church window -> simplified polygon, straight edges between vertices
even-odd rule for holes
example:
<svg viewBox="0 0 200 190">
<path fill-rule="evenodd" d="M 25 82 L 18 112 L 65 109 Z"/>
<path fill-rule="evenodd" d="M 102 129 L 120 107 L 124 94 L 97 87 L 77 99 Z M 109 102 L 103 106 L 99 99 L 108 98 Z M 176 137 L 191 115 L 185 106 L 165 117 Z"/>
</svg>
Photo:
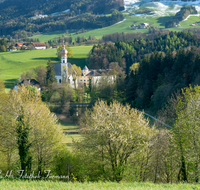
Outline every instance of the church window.
<svg viewBox="0 0 200 190">
<path fill-rule="evenodd" d="M 65 63 L 65 60 L 63 60 L 63 63 Z"/>
<path fill-rule="evenodd" d="M 61 83 L 61 79 L 59 79 L 59 83 Z"/>
</svg>

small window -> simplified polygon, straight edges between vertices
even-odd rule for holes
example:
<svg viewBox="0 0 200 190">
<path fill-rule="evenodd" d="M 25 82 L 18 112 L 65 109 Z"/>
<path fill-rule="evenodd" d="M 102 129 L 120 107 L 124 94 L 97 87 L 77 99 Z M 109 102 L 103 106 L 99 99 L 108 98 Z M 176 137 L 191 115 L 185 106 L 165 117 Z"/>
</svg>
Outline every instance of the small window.
<svg viewBox="0 0 200 190">
<path fill-rule="evenodd" d="M 61 79 L 59 79 L 59 83 L 61 83 Z"/>
<path fill-rule="evenodd" d="M 65 60 L 63 60 L 63 63 L 65 63 Z"/>
<path fill-rule="evenodd" d="M 85 79 L 84 81 L 86 81 Z"/>
</svg>

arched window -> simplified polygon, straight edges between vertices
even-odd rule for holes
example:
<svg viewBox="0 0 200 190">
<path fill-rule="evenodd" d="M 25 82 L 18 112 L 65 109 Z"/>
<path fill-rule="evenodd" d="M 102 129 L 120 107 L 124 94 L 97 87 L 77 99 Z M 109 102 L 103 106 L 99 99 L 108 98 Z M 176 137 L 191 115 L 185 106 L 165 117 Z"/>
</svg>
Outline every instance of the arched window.
<svg viewBox="0 0 200 190">
<path fill-rule="evenodd" d="M 59 83 L 61 83 L 61 79 L 59 79 Z"/>
<path fill-rule="evenodd" d="M 63 60 L 63 63 L 65 63 L 65 60 Z"/>
</svg>

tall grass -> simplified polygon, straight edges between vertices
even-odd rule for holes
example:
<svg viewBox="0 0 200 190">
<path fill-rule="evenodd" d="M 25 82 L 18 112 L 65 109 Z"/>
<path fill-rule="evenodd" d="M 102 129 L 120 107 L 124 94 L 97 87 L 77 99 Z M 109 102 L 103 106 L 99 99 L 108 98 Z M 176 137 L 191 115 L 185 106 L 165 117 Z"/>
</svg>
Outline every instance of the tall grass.
<svg viewBox="0 0 200 190">
<path fill-rule="evenodd" d="M 104 182 L 92 183 L 83 183 L 73 182 L 75 183 L 69 182 L 70 183 L 62 182 L 42 181 L 26 181 L 16 180 L 12 181 L 8 180 L 2 180 L 0 183 L 0 189 L 3 190 L 47 190 L 51 189 L 60 190 L 76 190 L 103 190 L 107 189 L 112 190 L 198 190 L 200 189 L 200 185 L 198 184 L 163 184 L 143 183 L 136 183 L 138 182 L 132 183 L 120 183 L 108 182 L 102 183 Z"/>
</svg>

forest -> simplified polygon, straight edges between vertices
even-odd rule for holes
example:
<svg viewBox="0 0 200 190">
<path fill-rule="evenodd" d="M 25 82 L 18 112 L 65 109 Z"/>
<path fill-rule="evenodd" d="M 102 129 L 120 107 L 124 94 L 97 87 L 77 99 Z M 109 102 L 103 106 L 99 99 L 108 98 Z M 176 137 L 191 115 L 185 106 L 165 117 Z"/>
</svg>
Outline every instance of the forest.
<svg viewBox="0 0 200 190">
<path fill-rule="evenodd" d="M 113 10 L 111 15 L 109 16 L 101 16 L 94 14 L 89 13 L 85 13 L 77 15 L 76 14 L 72 12 L 68 12 L 62 15 L 56 16 L 49 16 L 45 18 L 37 19 L 35 20 L 31 18 L 22 17 L 14 19 L 7 21 L 3 19 L 0 19 L 0 35 L 11 35 L 12 37 L 20 31 L 24 30 L 28 33 L 44 32 L 48 32 L 60 30 L 79 29 L 85 29 L 83 28 L 91 29 L 100 28 L 112 25 L 113 24 L 122 20 L 123 20 L 123 14 L 117 10 Z"/>
<path fill-rule="evenodd" d="M 37 14 L 50 15 L 54 13 L 64 11 L 68 9 L 72 12 L 72 14 L 78 15 L 83 13 L 102 14 L 106 14 L 110 13 L 115 9 L 119 10 L 123 10 L 124 8 L 124 4 L 123 0 L 113 0 L 115 1 L 107 0 L 87 0 L 83 1 L 77 0 L 63 0 L 65 1 L 57 0 L 48 0 L 50 1 L 42 0 L 33 1 L 27 0 L 18 0 L 14 1 L 8 0 L 6 0 L 0 4 L 0 20 L 8 21 L 12 19 L 16 19 L 22 17 L 26 18 L 31 17 Z"/>
<path fill-rule="evenodd" d="M 88 66 L 91 68 L 107 69 L 113 67 L 115 64 L 115 69 L 121 73 L 124 72 L 124 82 L 121 77 L 119 84 L 115 88 L 119 95 L 118 100 L 129 103 L 134 107 L 141 109 L 151 109 L 156 112 L 162 108 L 173 93 L 190 84 L 194 85 L 199 84 L 199 76 L 200 72 L 199 67 L 199 52 L 200 40 L 191 32 L 184 31 L 186 32 L 172 32 L 158 37 L 153 40 L 145 39 L 141 38 L 136 40 L 136 38 L 132 41 L 123 41 L 115 42 L 115 44 L 106 43 L 94 45 L 90 53 L 88 60 Z M 123 85 L 123 88 L 119 87 Z M 125 96 L 125 99 L 121 98 Z"/>
</svg>

